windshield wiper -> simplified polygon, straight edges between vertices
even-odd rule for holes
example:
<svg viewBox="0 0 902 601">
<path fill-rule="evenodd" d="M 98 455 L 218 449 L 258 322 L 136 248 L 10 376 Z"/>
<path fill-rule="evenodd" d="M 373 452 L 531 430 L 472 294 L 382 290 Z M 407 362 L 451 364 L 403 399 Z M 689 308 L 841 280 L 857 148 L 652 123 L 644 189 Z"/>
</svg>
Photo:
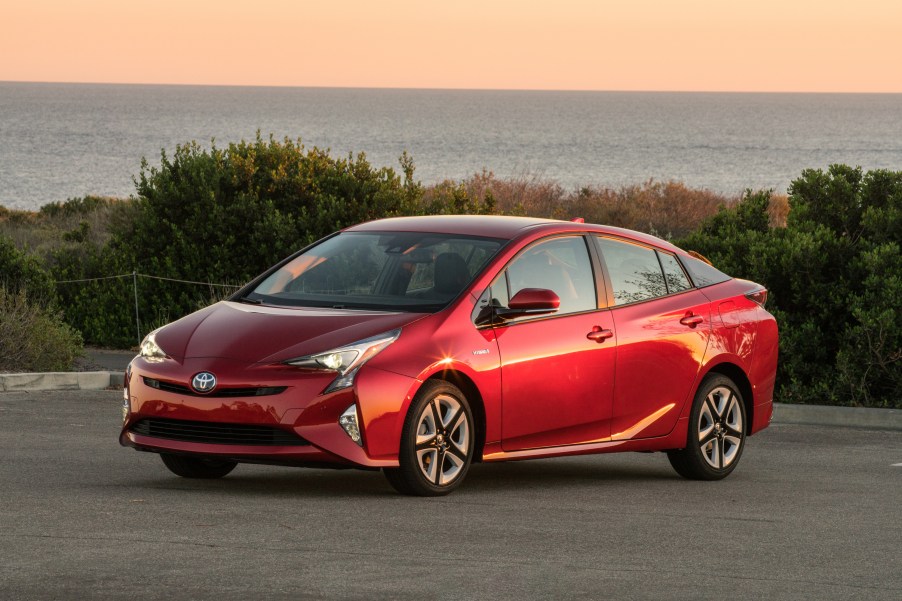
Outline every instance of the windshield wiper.
<svg viewBox="0 0 902 601">
<path fill-rule="evenodd" d="M 260 305 L 264 302 L 259 299 L 253 299 L 246 296 L 238 299 L 237 298 L 237 302 L 248 304 L 256 305 Z"/>
</svg>

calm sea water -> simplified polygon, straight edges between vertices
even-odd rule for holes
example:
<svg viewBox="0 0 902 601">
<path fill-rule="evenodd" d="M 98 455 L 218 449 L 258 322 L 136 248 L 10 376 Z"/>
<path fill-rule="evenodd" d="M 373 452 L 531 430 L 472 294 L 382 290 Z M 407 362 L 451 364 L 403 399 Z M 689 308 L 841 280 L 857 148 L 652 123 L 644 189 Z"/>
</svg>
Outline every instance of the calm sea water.
<svg viewBox="0 0 902 601">
<path fill-rule="evenodd" d="M 161 149 L 173 150 L 176 144 L 194 139 L 207 145 L 214 137 L 218 144 L 253 138 L 256 131 L 302 139 L 307 146 L 329 147 L 334 155 L 363 151 L 374 165 L 398 167 L 397 158 L 406 150 L 415 158 L 418 178 L 427 183 L 447 178 L 462 178 L 486 168 L 501 176 L 533 176 L 556 180 L 567 188 L 591 184 L 615 185 L 672 179 L 730 194 L 748 187 L 784 190 L 802 169 L 840 162 L 871 168 L 902 169 L 902 95 L 655 93 L 334 89 L 0 83 L 0 205 L 33 210 L 44 203 L 87 194 L 129 196 L 143 156 L 156 163 Z"/>
</svg>

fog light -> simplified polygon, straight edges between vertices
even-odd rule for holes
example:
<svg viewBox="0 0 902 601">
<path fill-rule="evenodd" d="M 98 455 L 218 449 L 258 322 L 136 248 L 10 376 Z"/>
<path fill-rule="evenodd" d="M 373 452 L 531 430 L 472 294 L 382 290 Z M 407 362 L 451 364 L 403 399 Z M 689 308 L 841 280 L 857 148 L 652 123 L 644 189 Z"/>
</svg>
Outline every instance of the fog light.
<svg viewBox="0 0 902 601">
<path fill-rule="evenodd" d="M 351 404 L 339 418 L 339 423 L 351 439 L 360 446 L 362 446 L 362 441 L 358 421 L 356 404 Z"/>
</svg>

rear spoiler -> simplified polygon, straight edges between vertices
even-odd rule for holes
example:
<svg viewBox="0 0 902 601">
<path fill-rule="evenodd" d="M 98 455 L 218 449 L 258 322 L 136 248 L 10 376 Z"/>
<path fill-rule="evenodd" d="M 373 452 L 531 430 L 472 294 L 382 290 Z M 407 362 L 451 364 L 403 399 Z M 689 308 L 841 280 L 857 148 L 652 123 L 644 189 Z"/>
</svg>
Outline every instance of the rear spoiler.
<svg viewBox="0 0 902 601">
<path fill-rule="evenodd" d="M 686 251 L 688 255 L 699 260 L 700 260 L 713 267 L 713 263 L 706 257 L 697 251 L 690 250 Z"/>
</svg>

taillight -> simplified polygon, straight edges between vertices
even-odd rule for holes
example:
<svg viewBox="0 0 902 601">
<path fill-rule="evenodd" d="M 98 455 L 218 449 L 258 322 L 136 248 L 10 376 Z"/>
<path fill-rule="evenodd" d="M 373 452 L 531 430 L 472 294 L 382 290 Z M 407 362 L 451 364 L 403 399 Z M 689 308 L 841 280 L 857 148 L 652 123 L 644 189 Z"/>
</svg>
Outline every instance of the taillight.
<svg viewBox="0 0 902 601">
<path fill-rule="evenodd" d="M 766 303 L 768 294 L 767 290 L 762 288 L 753 292 L 748 293 L 744 296 L 750 300 L 756 303 L 762 307 L 764 307 Z"/>
</svg>

